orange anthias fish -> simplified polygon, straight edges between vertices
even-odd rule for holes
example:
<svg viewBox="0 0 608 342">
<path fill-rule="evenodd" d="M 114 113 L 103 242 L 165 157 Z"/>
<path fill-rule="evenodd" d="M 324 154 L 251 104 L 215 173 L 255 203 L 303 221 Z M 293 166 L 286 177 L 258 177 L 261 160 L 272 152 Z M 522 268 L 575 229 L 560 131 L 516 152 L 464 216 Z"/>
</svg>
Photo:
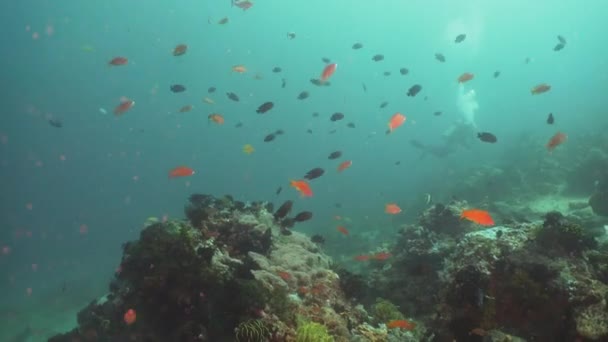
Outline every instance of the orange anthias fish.
<svg viewBox="0 0 608 342">
<path fill-rule="evenodd" d="M 412 322 L 410 322 L 406 320 L 391 320 L 386 324 L 387 328 L 391 329 L 398 328 L 408 330 L 412 330 L 415 328 L 416 324 Z"/>
<path fill-rule="evenodd" d="M 114 114 L 117 116 L 119 116 L 123 114 L 129 110 L 134 106 L 135 102 L 135 101 L 128 99 L 123 99 L 120 105 L 117 106 L 114 110 Z"/>
<path fill-rule="evenodd" d="M 399 113 L 395 113 L 391 118 L 388 123 L 388 129 L 387 134 L 391 133 L 394 130 L 400 126 L 406 121 L 406 117 L 403 114 Z"/>
<path fill-rule="evenodd" d="M 401 212 L 402 211 L 400 207 L 397 205 L 393 203 L 388 203 L 390 204 L 386 204 L 385 208 L 385 212 L 389 214 L 397 214 Z"/>
<path fill-rule="evenodd" d="M 178 166 L 170 171 L 169 174 L 169 178 L 185 177 L 194 175 L 195 171 L 192 169 L 186 166 Z"/>
<path fill-rule="evenodd" d="M 350 235 L 349 234 L 349 231 L 343 226 L 338 226 L 336 229 L 341 233 L 346 236 Z"/>
<path fill-rule="evenodd" d="M 473 222 L 481 225 L 490 226 L 494 225 L 494 221 L 488 212 L 483 210 L 477 209 L 469 209 L 467 210 L 463 210 L 461 214 L 461 219 L 466 219 Z"/>
<path fill-rule="evenodd" d="M 309 184 L 306 181 L 302 180 L 291 180 L 289 184 L 293 187 L 298 191 L 299 191 L 302 197 L 312 197 L 313 193 L 311 189 Z"/>
<path fill-rule="evenodd" d="M 370 256 L 368 255 L 358 255 L 354 257 L 354 260 L 359 261 L 366 261 L 370 260 Z"/>
<path fill-rule="evenodd" d="M 214 113 L 215 114 L 210 114 L 208 117 L 209 120 L 221 125 L 222 124 L 224 124 L 224 119 L 222 115 Z"/>
<path fill-rule="evenodd" d="M 550 152 L 558 146 L 567 140 L 567 135 L 563 133 L 559 132 L 558 132 L 549 140 L 546 146 L 547 150 Z"/>
<path fill-rule="evenodd" d="M 535 86 L 531 89 L 531 94 L 534 95 L 541 94 L 547 92 L 551 89 L 551 86 L 547 84 L 543 83 Z"/>
<path fill-rule="evenodd" d="M 244 65 L 236 65 L 232 67 L 232 71 L 235 72 L 240 73 L 244 73 L 248 71 Z"/>
<path fill-rule="evenodd" d="M 132 325 L 136 320 L 136 312 L 134 309 L 130 309 L 126 311 L 123 317 L 126 324 L 128 325 Z"/>
<path fill-rule="evenodd" d="M 348 168 L 352 165 L 352 161 L 350 160 L 346 161 L 345 161 L 339 164 L 338 169 L 337 167 L 338 172 L 341 172 Z"/>
<path fill-rule="evenodd" d="M 124 57 L 114 57 L 109 63 L 110 66 L 120 66 L 127 65 L 128 63 L 128 59 Z"/>
<path fill-rule="evenodd" d="M 180 56 L 184 55 L 187 51 L 188 47 L 186 44 L 180 44 L 176 46 L 173 51 L 173 56 Z"/>
<path fill-rule="evenodd" d="M 320 81 L 323 82 L 327 81 L 334 73 L 336 70 L 338 66 L 338 64 L 336 63 L 331 63 L 326 66 L 323 71 L 320 78 Z"/>
<path fill-rule="evenodd" d="M 459 79 L 457 79 L 459 83 L 464 83 L 473 79 L 474 78 L 474 74 L 466 72 L 457 78 Z"/>
<path fill-rule="evenodd" d="M 392 256 L 392 254 L 388 252 L 380 252 L 373 255 L 372 258 L 376 260 L 382 261 L 386 260 Z"/>
</svg>

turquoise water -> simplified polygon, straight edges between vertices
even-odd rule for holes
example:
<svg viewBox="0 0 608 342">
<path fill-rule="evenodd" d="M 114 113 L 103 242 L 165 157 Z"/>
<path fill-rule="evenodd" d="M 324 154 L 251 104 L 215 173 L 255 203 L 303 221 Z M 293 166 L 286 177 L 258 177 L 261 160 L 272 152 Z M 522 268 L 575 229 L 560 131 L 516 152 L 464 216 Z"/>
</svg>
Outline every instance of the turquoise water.
<svg viewBox="0 0 608 342">
<path fill-rule="evenodd" d="M 556 131 L 568 133 L 568 142 L 553 152 L 563 157 L 589 133 L 603 132 L 607 125 L 605 103 L 607 75 L 605 23 L 608 7 L 603 1 L 512 1 L 508 4 L 486 1 L 258 1 L 245 12 L 224 1 L 118 1 L 90 2 L 22 1 L 3 4 L 5 43 L 2 48 L 3 69 L 0 159 L 1 185 L 0 246 L 11 249 L 0 256 L 2 315 L 23 325 L 30 321 L 30 313 L 52 301 L 73 320 L 70 303 L 77 308 L 103 293 L 108 279 L 119 262 L 121 243 L 136 238 L 147 217 L 182 217 L 185 202 L 190 193 L 229 194 L 240 200 L 281 202 L 295 197 L 297 210 L 313 210 L 315 218 L 296 227 L 308 233 L 321 233 L 335 239 L 334 214 L 351 218 L 354 232 L 375 229 L 389 238 L 399 224 L 414 221 L 427 192 L 439 199 L 453 195 L 442 191 L 462 175 L 488 164 L 519 162 L 513 149 L 524 137 L 537 143 L 536 155 L 546 157 L 545 144 Z M 470 145 L 445 158 L 421 157 L 409 140 L 441 145 L 444 132 L 461 119 L 473 120 L 478 130 L 496 133 L 500 142 L 490 145 L 473 139 Z M 323 167 L 327 174 L 311 182 L 315 197 L 300 199 L 288 183 L 315 167 Z M 319 76 L 324 67 L 323 56 L 339 64 L 329 87 L 316 87 L 308 81 Z M 407 123 L 388 136 L 384 134 L 390 116 L 397 111 L 407 115 Z M 167 179 L 169 170 L 179 165 L 188 165 L 197 171 L 191 178 Z M 123 96 L 133 99 L 136 106 L 119 118 L 111 114 Z M 386 217 L 384 204 L 397 202 L 405 212 L 399 217 Z M 553 87 L 546 95 L 530 96 L 531 87 L 544 82 Z M 108 67 L 107 62 L 117 55 L 129 58 L 128 66 Z M 256 107 L 271 100 L 276 108 L 264 115 L 255 114 Z M 223 113 L 226 121 L 223 126 L 208 123 L 208 114 Z M 464 72 L 474 73 L 476 78 L 460 87 L 456 80 Z M 173 57 L 173 48 L 182 42 L 190 47 L 184 56 Z M 415 97 L 406 97 L 407 88 L 420 83 L 424 89 Z M 262 138 L 280 128 L 286 133 L 268 144 Z M 559 34 L 568 42 L 563 51 L 552 51 Z M 340 174 L 336 170 L 339 161 L 353 160 L 352 167 Z M 171 93 L 168 86 L 178 83 L 188 87 L 184 93 Z M 329 116 L 336 111 L 346 114 L 344 121 L 330 122 Z M 330 161 L 326 156 L 337 149 L 343 152 L 341 160 Z M 230 69 L 235 65 L 244 64 L 249 72 L 239 75 Z M 237 103 L 226 99 L 225 92 L 236 92 L 242 99 Z M 252 144 L 256 151 L 251 156 L 241 152 L 244 144 Z M 544 122 L 549 111 L 556 116 L 553 127 Z M 295 99 L 301 91 L 310 91 L 310 98 L 302 101 Z M 63 128 L 50 127 L 48 119 L 62 120 Z M 192 112 L 178 113 L 179 107 L 194 104 Z M 433 54 L 444 53 L 447 63 L 438 63 Z M 454 44 L 454 37 L 466 32 L 465 42 Z M 375 54 L 384 54 L 385 61 L 372 62 Z M 358 51 L 350 48 L 357 41 L 365 46 Z M 202 102 L 204 96 L 215 100 L 214 106 Z M 404 77 L 398 72 L 403 66 L 411 71 Z M 230 20 L 225 26 L 216 23 L 225 16 Z M 37 320 L 43 331 L 55 330 Z M 274 66 L 282 67 L 282 73 L 271 72 Z M 210 86 L 218 88 L 214 94 L 206 93 Z M 288 32 L 296 33 L 296 39 L 287 39 Z"/>
</svg>

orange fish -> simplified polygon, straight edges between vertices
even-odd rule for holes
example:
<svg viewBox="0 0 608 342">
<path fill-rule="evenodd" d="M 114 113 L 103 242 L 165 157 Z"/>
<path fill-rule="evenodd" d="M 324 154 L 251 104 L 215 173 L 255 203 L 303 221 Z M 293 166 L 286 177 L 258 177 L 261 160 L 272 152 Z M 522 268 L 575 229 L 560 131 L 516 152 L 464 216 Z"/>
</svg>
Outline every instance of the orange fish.
<svg viewBox="0 0 608 342">
<path fill-rule="evenodd" d="M 224 124 L 224 119 L 222 115 L 214 113 L 215 114 L 210 114 L 208 117 L 208 119 L 218 124 Z"/>
<path fill-rule="evenodd" d="M 376 260 L 382 261 L 386 260 L 392 256 L 392 254 L 387 252 L 380 252 L 373 255 L 372 258 Z"/>
<path fill-rule="evenodd" d="M 551 89 L 551 86 L 547 84 L 543 83 L 535 86 L 531 89 L 531 94 L 534 95 L 541 94 L 547 92 Z"/>
<path fill-rule="evenodd" d="M 130 309 L 126 311 L 123 317 L 126 324 L 128 325 L 132 325 L 136 320 L 136 312 L 134 309 Z"/>
<path fill-rule="evenodd" d="M 324 69 L 321 75 L 320 80 L 321 82 L 325 82 L 326 81 L 333 75 L 336 70 L 338 66 L 338 64 L 336 63 L 331 63 L 333 64 L 328 64 Z"/>
<path fill-rule="evenodd" d="M 367 261 L 371 258 L 370 257 L 369 255 L 359 255 L 354 257 L 354 260 L 359 261 Z"/>
<path fill-rule="evenodd" d="M 391 329 L 398 328 L 408 330 L 412 330 L 415 328 L 416 324 L 412 322 L 410 322 L 406 320 L 391 320 L 386 324 L 387 328 Z"/>
<path fill-rule="evenodd" d="M 391 118 L 388 123 L 388 129 L 387 134 L 390 133 L 397 128 L 402 125 L 406 121 L 406 117 L 403 114 L 399 113 L 395 113 Z"/>
<path fill-rule="evenodd" d="M 390 204 L 386 204 L 385 208 L 385 212 L 389 214 L 397 214 L 401 212 L 402 211 L 400 207 L 397 205 L 393 203 L 388 203 Z"/>
<path fill-rule="evenodd" d="M 123 114 L 129 110 L 134 106 L 135 102 L 135 101 L 128 99 L 124 99 L 121 103 L 121 104 L 117 106 L 114 110 L 114 114 L 117 116 L 119 116 Z"/>
<path fill-rule="evenodd" d="M 187 51 L 188 47 L 186 44 L 179 44 L 174 48 L 173 55 L 176 56 L 180 56 L 184 55 Z"/>
<path fill-rule="evenodd" d="M 232 71 L 234 72 L 241 73 L 245 73 L 247 70 L 245 66 L 243 65 L 236 65 L 232 67 Z"/>
<path fill-rule="evenodd" d="M 459 79 L 457 79 L 459 83 L 464 83 L 473 79 L 474 78 L 474 74 L 466 72 L 457 78 Z"/>
<path fill-rule="evenodd" d="M 186 105 L 182 107 L 181 107 L 179 111 L 179 112 L 183 113 L 191 111 L 193 108 L 193 106 L 191 105 Z"/>
<path fill-rule="evenodd" d="M 348 168 L 352 165 L 352 161 L 348 160 L 349 161 L 345 161 L 339 164 L 338 169 L 337 167 L 338 172 L 342 172 L 344 170 Z"/>
<path fill-rule="evenodd" d="M 338 226 L 337 229 L 339 232 L 346 236 L 350 235 L 349 234 L 349 231 L 343 226 Z"/>
<path fill-rule="evenodd" d="M 563 133 L 559 132 L 558 132 L 549 140 L 546 146 L 547 150 L 550 152 L 558 146 L 567 140 L 567 135 Z"/>
<path fill-rule="evenodd" d="M 184 166 L 178 166 L 170 171 L 169 174 L 169 178 L 192 176 L 195 172 L 194 170 L 188 167 Z"/>
<path fill-rule="evenodd" d="M 312 197 L 313 193 L 311 189 L 309 184 L 306 181 L 302 180 L 291 180 L 289 184 L 293 187 L 298 191 L 299 191 L 302 197 Z"/>
<path fill-rule="evenodd" d="M 477 209 L 470 209 L 468 210 L 463 210 L 461 214 L 461 219 L 463 218 L 473 222 L 481 225 L 490 226 L 494 225 L 494 221 L 488 212 L 483 210 Z"/>
<path fill-rule="evenodd" d="M 291 279 L 291 274 L 285 271 L 278 271 L 277 274 L 285 281 L 287 281 Z"/>
<path fill-rule="evenodd" d="M 120 66 L 127 65 L 128 63 L 128 59 L 124 57 L 114 57 L 109 63 L 110 66 Z"/>
</svg>

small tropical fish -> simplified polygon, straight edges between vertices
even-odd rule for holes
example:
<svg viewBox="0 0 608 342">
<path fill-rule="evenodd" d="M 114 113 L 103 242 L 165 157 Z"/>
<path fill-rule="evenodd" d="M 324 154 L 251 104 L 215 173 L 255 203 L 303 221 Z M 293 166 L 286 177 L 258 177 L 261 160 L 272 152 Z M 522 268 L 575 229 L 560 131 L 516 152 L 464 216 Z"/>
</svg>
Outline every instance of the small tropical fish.
<svg viewBox="0 0 608 342">
<path fill-rule="evenodd" d="M 547 92 L 551 89 L 551 86 L 547 84 L 543 83 L 535 86 L 531 89 L 531 94 L 534 95 L 541 94 Z"/>
<path fill-rule="evenodd" d="M 242 149 L 244 153 L 248 155 L 252 154 L 255 150 L 253 146 L 249 144 L 245 144 Z"/>
<path fill-rule="evenodd" d="M 344 118 L 344 114 L 339 112 L 337 112 L 333 114 L 332 115 L 329 120 L 333 122 L 342 120 Z"/>
<path fill-rule="evenodd" d="M 388 123 L 388 129 L 387 134 L 390 133 L 400 126 L 406 121 L 406 117 L 403 114 L 399 113 L 395 113 L 391 118 Z"/>
<path fill-rule="evenodd" d="M 326 66 L 322 72 L 320 79 L 321 82 L 325 82 L 333 75 L 336 70 L 338 66 L 338 64 L 336 63 L 331 63 Z"/>
<path fill-rule="evenodd" d="M 109 61 L 109 65 L 112 66 L 120 66 L 127 65 L 128 63 L 128 59 L 124 57 L 114 57 L 113 59 Z"/>
<path fill-rule="evenodd" d="M 385 209 L 385 213 L 392 214 L 398 214 L 402 212 L 401 208 L 397 205 L 393 203 L 388 203 L 390 204 L 386 204 Z"/>
<path fill-rule="evenodd" d="M 455 43 L 460 43 L 464 41 L 466 39 L 467 35 L 465 34 L 459 34 L 455 39 Z"/>
<path fill-rule="evenodd" d="M 276 221 L 277 220 L 281 219 L 287 216 L 291 210 L 293 205 L 293 201 L 289 200 L 286 200 L 273 215 Z"/>
<path fill-rule="evenodd" d="M 354 260 L 359 261 L 368 261 L 370 260 L 370 256 L 368 255 L 358 255 L 354 257 Z"/>
<path fill-rule="evenodd" d="M 186 87 L 180 84 L 175 84 L 170 86 L 170 90 L 175 93 L 180 93 L 185 91 L 186 89 Z"/>
<path fill-rule="evenodd" d="M 207 93 L 214 93 L 216 91 L 216 87 L 212 86 L 210 87 L 209 87 L 207 91 L 209 92 Z"/>
<path fill-rule="evenodd" d="M 497 138 L 494 134 L 487 132 L 481 132 L 477 134 L 477 137 L 482 141 L 488 143 L 495 143 L 497 142 Z"/>
<path fill-rule="evenodd" d="M 277 271 L 277 274 L 285 281 L 287 281 L 291 279 L 292 278 L 291 274 L 285 271 Z"/>
<path fill-rule="evenodd" d="M 298 222 L 303 222 L 308 220 L 312 218 L 313 217 L 313 213 L 309 211 L 305 211 L 297 214 L 294 218 L 295 221 Z"/>
<path fill-rule="evenodd" d="M 559 43 L 554 46 L 553 50 L 557 52 L 558 51 L 562 50 L 565 46 L 565 44 L 561 43 Z"/>
<path fill-rule="evenodd" d="M 236 65 L 232 67 L 232 71 L 235 72 L 240 73 L 244 73 L 248 71 L 244 65 Z"/>
<path fill-rule="evenodd" d="M 309 185 L 306 181 L 302 180 L 290 180 L 290 185 L 296 189 L 298 191 L 299 191 L 302 197 L 312 197 L 313 193 Z"/>
<path fill-rule="evenodd" d="M 208 97 L 204 97 L 203 99 L 203 103 L 204 102 L 208 104 L 215 104 L 214 100 Z"/>
<path fill-rule="evenodd" d="M 565 44 L 566 44 L 566 40 L 563 36 L 559 35 L 558 34 L 557 38 L 560 43 Z"/>
<path fill-rule="evenodd" d="M 399 70 L 401 75 L 405 76 L 406 75 L 409 73 L 409 69 L 405 68 L 400 68 L 400 70 Z"/>
<path fill-rule="evenodd" d="M 496 78 L 498 78 L 499 77 L 501 72 L 500 71 L 496 71 L 493 73 L 493 77 Z"/>
<path fill-rule="evenodd" d="M 275 194 L 278 195 L 280 194 L 282 190 L 282 186 L 280 186 L 276 189 Z"/>
<path fill-rule="evenodd" d="M 282 68 L 277 66 L 275 66 L 272 70 L 273 73 L 278 73 L 282 72 Z"/>
<path fill-rule="evenodd" d="M 296 33 L 294 32 L 288 32 L 287 35 L 288 39 L 292 40 L 296 38 Z"/>
<path fill-rule="evenodd" d="M 233 6 L 237 6 L 239 8 L 244 10 L 245 11 L 251 8 L 254 4 L 251 2 L 247 0 L 239 1 L 233 0 L 232 2 Z"/>
<path fill-rule="evenodd" d="M 309 92 L 305 91 L 303 91 L 298 95 L 297 99 L 299 100 L 303 100 L 308 98 L 309 96 Z"/>
<path fill-rule="evenodd" d="M 414 329 L 416 325 L 415 323 L 407 321 L 408 320 L 390 320 L 386 325 L 388 329 L 400 328 L 401 329 L 410 330 L 410 331 Z"/>
<path fill-rule="evenodd" d="M 187 51 L 188 47 L 186 44 L 180 44 L 176 46 L 173 51 L 173 56 L 180 56 L 184 55 Z"/>
<path fill-rule="evenodd" d="M 128 99 L 123 99 L 119 105 L 114 109 L 114 115 L 119 116 L 123 114 L 129 110 L 135 105 L 135 101 Z"/>
<path fill-rule="evenodd" d="M 222 124 L 224 124 L 224 119 L 222 115 L 221 114 L 213 113 L 214 114 L 210 114 L 208 117 L 209 120 L 221 125 Z"/>
<path fill-rule="evenodd" d="M 186 105 L 182 107 L 181 107 L 179 111 L 179 112 L 183 113 L 191 111 L 193 108 L 193 106 L 191 105 Z"/>
<path fill-rule="evenodd" d="M 123 317 L 124 321 L 127 325 L 131 325 L 136 322 L 136 312 L 134 309 L 130 309 L 126 311 Z"/>
<path fill-rule="evenodd" d="M 335 159 L 336 159 L 342 156 L 342 152 L 340 151 L 334 151 L 329 154 L 328 159 L 332 160 Z"/>
<path fill-rule="evenodd" d="M 192 169 L 186 166 L 179 166 L 169 171 L 169 178 L 183 177 L 195 175 L 195 171 Z"/>
<path fill-rule="evenodd" d="M 218 22 L 219 25 L 224 25 L 228 23 L 229 22 L 229 18 L 227 17 L 225 17 L 221 19 Z"/>
<path fill-rule="evenodd" d="M 549 140 L 546 146 L 547 150 L 550 152 L 558 146 L 567 140 L 567 135 L 563 133 L 559 132 L 558 132 Z"/>
<path fill-rule="evenodd" d="M 227 94 L 226 92 L 227 97 L 231 100 L 237 102 L 239 102 L 239 98 L 238 95 L 232 92 L 228 92 Z"/>
<path fill-rule="evenodd" d="M 271 134 L 266 135 L 263 141 L 265 142 L 269 142 L 272 141 L 276 138 L 276 134 L 274 133 L 269 133 Z"/>
<path fill-rule="evenodd" d="M 380 252 L 371 256 L 374 260 L 383 261 L 388 259 L 393 256 L 392 255 L 392 254 L 388 252 Z"/>
<path fill-rule="evenodd" d="M 352 165 L 352 161 L 350 159 L 339 164 L 338 169 L 337 167 L 338 172 L 341 172 L 348 168 Z"/>
<path fill-rule="evenodd" d="M 361 43 L 356 43 L 352 45 L 352 49 L 355 50 L 357 50 L 363 48 L 363 44 Z"/>
<path fill-rule="evenodd" d="M 318 168 L 314 168 L 309 171 L 308 171 L 304 177 L 304 179 L 312 180 L 320 177 L 324 174 L 324 170 L 322 168 L 316 167 Z"/>
<path fill-rule="evenodd" d="M 378 62 L 384 60 L 384 56 L 381 54 L 377 54 L 372 57 L 372 59 L 373 61 Z"/>
<path fill-rule="evenodd" d="M 350 235 L 349 234 L 349 231 L 343 226 L 338 226 L 336 229 L 341 233 L 346 236 Z"/>
<path fill-rule="evenodd" d="M 436 59 L 440 62 L 444 63 L 446 60 L 444 55 L 440 53 L 436 53 L 435 56 Z"/>
<path fill-rule="evenodd" d="M 407 93 L 407 96 L 412 97 L 414 97 L 421 91 L 422 87 L 422 86 L 418 84 L 416 84 L 409 88 L 409 89 Z"/>
<path fill-rule="evenodd" d="M 548 123 L 546 124 L 552 125 L 554 122 L 554 117 L 552 113 L 549 113 L 549 114 L 546 121 Z"/>
<path fill-rule="evenodd" d="M 473 79 L 474 78 L 474 74 L 466 72 L 462 74 L 462 75 L 458 77 L 457 81 L 460 83 L 464 83 L 469 81 Z"/>
<path fill-rule="evenodd" d="M 52 126 L 56 128 L 62 128 L 63 126 L 63 124 L 61 120 L 52 118 L 48 120 L 48 123 Z"/>
<path fill-rule="evenodd" d="M 473 222 L 481 225 L 490 226 L 494 225 L 494 221 L 488 212 L 483 210 L 477 209 L 469 209 L 467 210 L 463 210 L 461 214 L 461 219 L 466 219 Z"/>
</svg>

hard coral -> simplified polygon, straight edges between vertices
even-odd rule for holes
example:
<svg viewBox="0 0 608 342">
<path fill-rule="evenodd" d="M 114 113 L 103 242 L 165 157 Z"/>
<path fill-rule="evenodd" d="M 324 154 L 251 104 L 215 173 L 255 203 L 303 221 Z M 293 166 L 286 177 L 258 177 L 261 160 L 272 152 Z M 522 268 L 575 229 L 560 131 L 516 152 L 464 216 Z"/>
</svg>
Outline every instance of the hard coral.
<svg viewBox="0 0 608 342">
<path fill-rule="evenodd" d="M 597 244 L 594 238 L 580 225 L 567 219 L 560 212 L 551 212 L 546 214 L 542 228 L 538 232 L 536 239 L 538 243 L 549 251 L 570 253 L 574 252 L 579 253 L 586 249 L 596 247 Z"/>
<path fill-rule="evenodd" d="M 438 203 L 425 211 L 423 213 L 419 218 L 419 225 L 430 231 L 450 235 L 458 235 L 467 229 L 470 225 L 468 222 L 460 219 L 460 213 L 466 206 L 466 202 L 453 201 L 446 205 Z"/>
</svg>

